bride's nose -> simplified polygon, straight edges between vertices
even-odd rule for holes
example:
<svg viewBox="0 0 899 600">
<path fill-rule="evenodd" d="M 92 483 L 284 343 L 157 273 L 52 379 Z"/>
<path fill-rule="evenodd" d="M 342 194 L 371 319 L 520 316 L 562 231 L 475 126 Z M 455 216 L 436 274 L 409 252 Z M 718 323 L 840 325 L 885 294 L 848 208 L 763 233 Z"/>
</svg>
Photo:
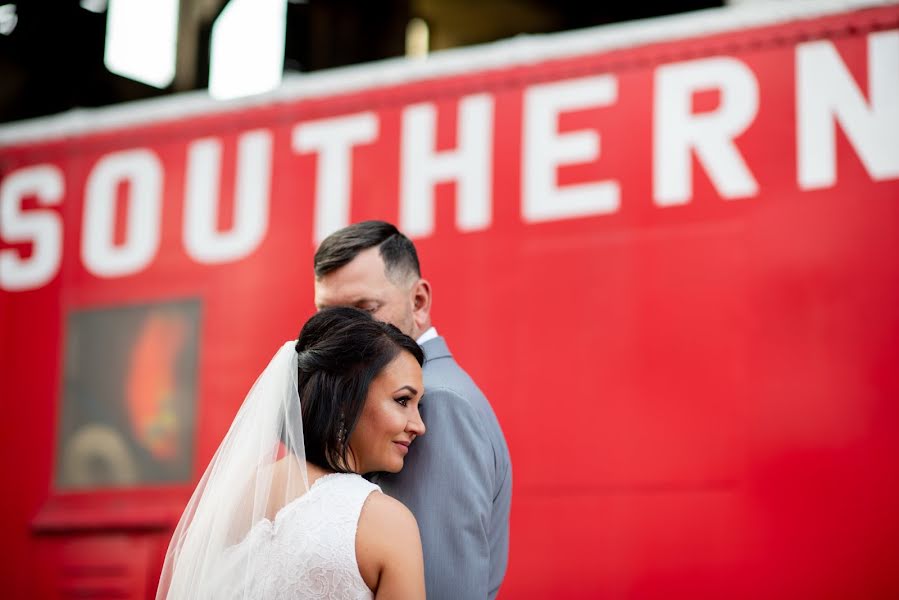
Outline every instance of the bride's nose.
<svg viewBox="0 0 899 600">
<path fill-rule="evenodd" d="M 426 427 L 421 417 L 420 413 L 417 409 L 415 412 L 414 418 L 410 419 L 407 423 L 406 431 L 413 434 L 417 437 L 423 435 L 426 431 Z"/>
</svg>

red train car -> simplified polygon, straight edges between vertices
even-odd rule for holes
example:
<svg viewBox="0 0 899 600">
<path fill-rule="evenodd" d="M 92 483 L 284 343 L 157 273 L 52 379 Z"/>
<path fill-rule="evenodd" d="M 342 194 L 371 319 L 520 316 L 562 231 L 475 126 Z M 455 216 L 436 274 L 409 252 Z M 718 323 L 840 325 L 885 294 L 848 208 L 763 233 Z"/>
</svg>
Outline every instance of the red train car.
<svg viewBox="0 0 899 600">
<path fill-rule="evenodd" d="M 899 598 L 899 14 L 896 3 L 858 0 L 759 4 L 443 52 L 424 61 L 393 61 L 298 77 L 269 95 L 221 104 L 195 95 L 66 115 L 0 128 L 0 372 L 3 493 L 0 574 L 5 597 L 150 597 L 168 538 L 190 491 L 260 368 L 312 311 L 311 256 L 320 237 L 348 222 L 377 217 L 395 222 L 415 239 L 434 290 L 434 322 L 491 399 L 510 444 L 515 471 L 510 562 L 503 598 Z"/>
</svg>

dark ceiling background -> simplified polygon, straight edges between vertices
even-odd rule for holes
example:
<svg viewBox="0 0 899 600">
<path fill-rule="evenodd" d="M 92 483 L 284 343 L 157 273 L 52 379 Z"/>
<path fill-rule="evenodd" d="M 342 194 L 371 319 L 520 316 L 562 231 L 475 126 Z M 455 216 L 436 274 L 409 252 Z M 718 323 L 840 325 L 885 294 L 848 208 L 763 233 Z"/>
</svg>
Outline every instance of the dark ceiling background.
<svg viewBox="0 0 899 600">
<path fill-rule="evenodd" d="M 431 51 L 493 41 L 523 33 L 547 33 L 720 6 L 721 0 L 689 0 L 614 2 L 571 0 L 289 0 L 284 70 L 306 72 L 404 55 L 406 25 L 413 16 L 423 18 L 429 25 Z M 103 64 L 106 12 L 95 13 L 82 7 L 80 0 L 21 0 L 17 2 L 0 2 L 0 6 L 15 5 L 16 27 L 7 35 L 0 35 L 0 123 L 63 112 L 75 107 L 94 107 L 207 87 L 209 42 L 212 24 L 228 0 L 181 0 L 176 78 L 171 87 L 159 89 L 109 73 Z"/>
</svg>

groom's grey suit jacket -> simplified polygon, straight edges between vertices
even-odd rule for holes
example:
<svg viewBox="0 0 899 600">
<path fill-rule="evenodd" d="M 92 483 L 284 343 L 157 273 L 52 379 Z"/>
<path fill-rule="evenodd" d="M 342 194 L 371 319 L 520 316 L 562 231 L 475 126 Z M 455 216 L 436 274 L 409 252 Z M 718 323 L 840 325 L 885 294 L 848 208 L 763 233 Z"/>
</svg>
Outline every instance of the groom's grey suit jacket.
<svg viewBox="0 0 899 600">
<path fill-rule="evenodd" d="M 413 442 L 401 473 L 381 475 L 377 481 L 385 492 L 402 501 L 414 514 L 418 522 L 423 546 L 427 595 L 430 600 L 495 598 L 507 567 L 512 473 L 509 452 L 502 432 L 489 402 L 474 382 L 454 360 L 443 338 L 437 337 L 422 344 L 425 356 L 423 375 L 425 391 L 419 406 L 426 426 L 426 434 Z"/>
</svg>

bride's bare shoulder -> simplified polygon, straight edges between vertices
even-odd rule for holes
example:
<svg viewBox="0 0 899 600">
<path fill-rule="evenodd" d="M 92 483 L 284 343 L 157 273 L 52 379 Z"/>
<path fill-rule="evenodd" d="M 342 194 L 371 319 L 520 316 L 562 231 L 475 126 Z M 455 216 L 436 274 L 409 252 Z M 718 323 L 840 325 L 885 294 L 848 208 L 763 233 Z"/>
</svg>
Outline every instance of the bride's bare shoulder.
<svg viewBox="0 0 899 600">
<path fill-rule="evenodd" d="M 394 573 L 406 572 L 414 574 L 418 572 L 423 576 L 421 541 L 416 520 L 407 507 L 397 500 L 378 491 L 374 491 L 368 496 L 359 519 L 356 540 L 356 550 L 357 562 L 363 579 L 373 591 L 386 581 L 390 583 Z"/>
<path fill-rule="evenodd" d="M 360 515 L 358 536 L 372 534 L 378 539 L 372 541 L 383 541 L 387 538 L 391 538 L 396 542 L 396 536 L 414 536 L 417 540 L 419 536 L 418 527 L 415 518 L 409 509 L 399 501 L 379 491 L 374 491 L 367 498 Z"/>
</svg>

